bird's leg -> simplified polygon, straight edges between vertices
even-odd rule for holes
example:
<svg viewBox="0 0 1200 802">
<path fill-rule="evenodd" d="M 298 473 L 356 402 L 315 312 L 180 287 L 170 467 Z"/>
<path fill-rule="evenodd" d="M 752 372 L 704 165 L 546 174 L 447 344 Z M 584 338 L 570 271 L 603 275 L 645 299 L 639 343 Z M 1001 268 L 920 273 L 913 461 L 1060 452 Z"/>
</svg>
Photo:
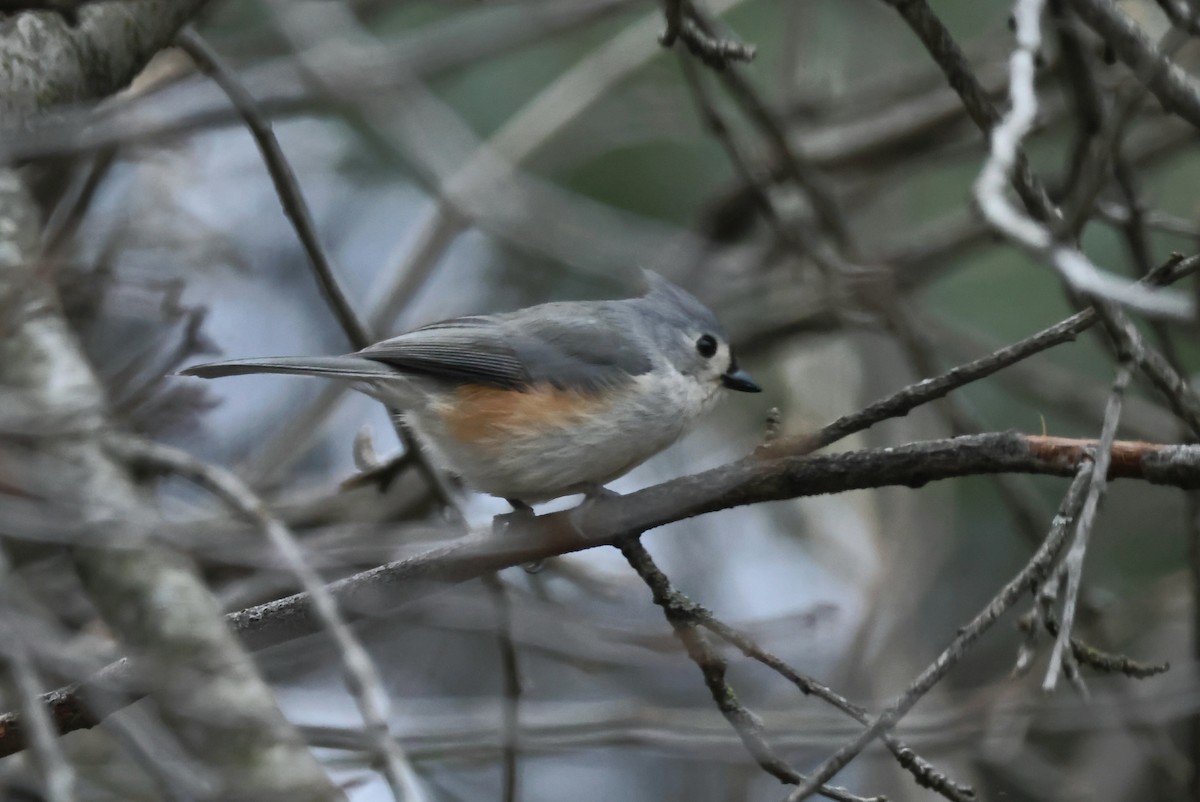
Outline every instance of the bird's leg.
<svg viewBox="0 0 1200 802">
<path fill-rule="evenodd" d="M 495 516 L 493 528 L 498 533 L 511 527 L 519 526 L 531 520 L 535 517 L 532 506 L 519 499 L 504 499 L 512 508 L 512 512 Z"/>
<path fill-rule="evenodd" d="M 519 499 L 508 498 L 504 500 L 514 509 L 511 513 L 496 516 L 494 527 L 494 531 L 506 530 L 512 526 L 519 526 L 532 520 L 535 516 L 532 506 Z M 545 567 L 545 560 L 538 560 L 527 563 L 522 566 L 527 573 L 534 574 L 541 572 Z"/>
<path fill-rule="evenodd" d="M 599 499 L 606 498 L 616 498 L 621 496 L 621 494 L 602 485 L 598 484 L 589 484 L 581 487 L 581 491 L 585 495 L 585 499 L 584 503 L 592 503 Z"/>
</svg>

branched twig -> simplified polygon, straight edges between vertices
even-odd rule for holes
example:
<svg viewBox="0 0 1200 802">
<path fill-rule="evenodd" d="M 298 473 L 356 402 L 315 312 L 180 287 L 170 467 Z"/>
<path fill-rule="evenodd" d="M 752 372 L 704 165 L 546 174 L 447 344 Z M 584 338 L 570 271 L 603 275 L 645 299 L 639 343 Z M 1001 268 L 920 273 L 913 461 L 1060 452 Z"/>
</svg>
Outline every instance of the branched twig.
<svg viewBox="0 0 1200 802">
<path fill-rule="evenodd" d="M 785 784 L 801 784 L 806 779 L 778 756 L 766 739 L 761 721 L 741 703 L 725 679 L 726 663 L 689 614 L 687 603 L 681 603 L 668 578 L 663 574 L 637 537 L 620 541 L 616 544 L 629 563 L 651 590 L 655 603 L 660 606 L 688 655 L 701 671 L 715 704 L 737 733 L 745 748 L 764 770 Z M 849 802 L 862 802 L 863 798 L 839 788 L 820 785 L 814 790 L 827 798 Z"/>
<path fill-rule="evenodd" d="M 731 97 L 766 140 L 772 151 L 775 163 L 779 165 L 784 176 L 800 189 L 811 204 L 817 218 L 839 246 L 844 248 L 850 242 L 850 233 L 832 189 L 824 175 L 789 138 L 784 125 L 752 82 L 739 69 L 731 68 L 718 73 Z M 839 266 L 840 257 L 835 254 L 824 254 L 815 242 L 807 243 L 812 256 L 827 267 Z M 693 7 L 689 19 L 710 36 L 714 35 L 715 23 Z"/>
<path fill-rule="evenodd" d="M 663 0 L 663 10 L 666 26 L 658 40 L 664 47 L 671 48 L 677 40 L 682 40 L 691 54 L 714 70 L 724 70 L 731 62 L 749 62 L 755 58 L 756 50 L 754 46 L 730 37 L 717 36 L 696 21 L 696 11 L 691 0 Z"/>
<path fill-rule="evenodd" d="M 1069 536 L 1084 501 L 1084 491 L 1089 485 L 1094 466 L 1086 461 L 1079 468 L 1071 485 L 1063 499 L 1047 537 L 1030 560 L 971 622 L 960 628 L 952 643 L 911 683 L 907 690 L 873 720 L 863 732 L 832 755 L 815 770 L 807 782 L 787 797 L 787 802 L 799 802 L 815 793 L 819 784 L 828 781 L 860 753 L 869 743 L 894 726 L 966 653 L 968 648 L 990 628 L 1025 593 L 1045 580 L 1058 554 Z"/>
<path fill-rule="evenodd" d="M 1194 127 L 1200 127 L 1200 94 L 1188 73 L 1157 48 L 1145 33 L 1112 0 L 1069 0 L 1071 5 L 1088 26 L 1094 30 L 1166 109 L 1184 119 Z M 1184 28 L 1195 26 L 1195 21 Z"/>
<path fill-rule="evenodd" d="M 1100 319 L 1095 309 L 1087 309 L 1014 344 L 1004 347 L 976 360 L 956 367 L 936 377 L 921 380 L 856 412 L 843 416 L 812 433 L 777 440 L 763 446 L 757 453 L 764 458 L 777 456 L 810 453 L 885 420 L 906 415 L 914 409 L 966 385 L 984 378 L 1056 345 L 1073 340 L 1078 334 L 1096 324 Z M 1200 268 L 1200 255 L 1184 258 L 1175 255 L 1142 279 L 1147 286 L 1161 286 L 1172 283 Z M 1164 375 L 1164 382 L 1170 381 L 1170 377 Z"/>
<path fill-rule="evenodd" d="M 1047 259 L 1059 273 L 1070 288 L 1086 296 L 1103 298 L 1147 313 L 1187 320 L 1192 316 L 1190 301 L 1182 297 L 1154 293 L 1148 288 L 1126 282 L 1100 270 L 1076 247 L 1058 242 L 1048 224 L 1020 213 L 1009 201 L 1005 191 L 1010 181 L 1009 176 L 1017 165 L 1022 142 L 1033 126 L 1039 108 L 1035 85 L 1036 55 L 1041 45 L 1041 15 L 1045 0 L 1018 0 L 1014 7 L 1017 43 L 1010 60 L 1010 90 L 1011 110 L 990 132 L 990 154 L 976 182 L 975 197 L 987 220 L 1013 242 Z"/>
<path fill-rule="evenodd" d="M 1122 654 L 1111 653 L 1092 646 L 1074 635 L 1070 639 L 1070 647 L 1076 661 L 1081 665 L 1086 665 L 1095 670 L 1106 673 L 1117 673 L 1136 679 L 1143 679 L 1159 675 L 1170 670 L 1170 662 L 1146 663 Z M 1031 620 L 1022 620 L 1021 627 L 1031 626 L 1036 627 L 1038 618 L 1051 637 L 1057 638 L 1060 631 L 1059 623 L 1054 615 L 1038 615 L 1035 606 Z"/>
<path fill-rule="evenodd" d="M 729 37 L 720 37 L 709 34 L 693 18 L 685 18 L 679 28 L 679 37 L 687 47 L 691 54 L 715 70 L 723 70 L 733 62 L 750 62 L 756 57 L 756 50 L 754 46 Z"/>
<path fill-rule="evenodd" d="M 660 43 L 665 47 L 672 47 L 679 35 L 683 20 L 684 0 L 663 0 L 663 12 L 666 26 L 659 39 Z"/>
<path fill-rule="evenodd" d="M 740 650 L 747 657 L 757 661 L 774 671 L 797 687 L 803 694 L 814 696 L 847 714 L 859 723 L 868 724 L 870 719 L 866 709 L 858 706 L 820 682 L 800 672 L 783 660 L 760 646 L 754 640 L 718 619 L 706 608 L 696 603 L 670 584 L 668 579 L 660 572 L 661 579 L 655 576 L 655 581 L 663 585 L 660 595 L 669 600 L 673 614 L 681 620 L 689 620 L 711 632 Z M 920 786 L 930 789 L 955 802 L 969 802 L 976 797 L 974 790 L 969 786 L 955 782 L 918 755 L 908 746 L 890 733 L 881 738 L 902 767 L 910 772 Z"/>
<path fill-rule="evenodd" d="M 1072 633 L 1082 579 L 1083 563 L 1098 507 L 1106 486 L 1112 450 L 1120 418 L 1124 394 L 1132 375 L 1132 365 L 1127 357 L 1119 367 L 1106 408 L 1087 495 L 1076 521 L 1072 542 L 1063 564 L 1067 579 L 1061 627 L 1051 653 L 1049 667 L 1043 685 L 1045 692 L 1054 690 L 1059 673 L 1063 666 Z"/>
<path fill-rule="evenodd" d="M 199 461 L 185 452 L 152 441 L 113 437 L 109 445 L 124 458 L 151 469 L 180 475 L 208 490 L 262 530 L 303 588 L 314 615 L 335 643 L 347 686 L 359 709 L 374 751 L 383 764 L 383 772 L 396 800 L 418 800 L 423 796 L 416 787 L 412 769 L 389 730 L 388 719 L 389 700 L 383 684 L 369 655 L 345 622 L 336 601 L 319 575 L 309 562 L 294 535 L 238 477 L 223 468 Z"/>
<path fill-rule="evenodd" d="M 972 121 L 986 136 L 1000 120 L 1000 115 L 989 98 L 987 92 L 972 70 L 966 57 L 946 27 L 924 0 L 882 0 L 897 11 L 921 41 L 942 71 L 951 87 L 959 96 Z M 1044 187 L 1031 170 L 1023 154 L 1018 151 L 1012 173 L 1013 186 L 1028 212 L 1036 219 L 1043 222 L 1051 220 L 1055 214 L 1054 205 L 1049 198 Z"/>
</svg>

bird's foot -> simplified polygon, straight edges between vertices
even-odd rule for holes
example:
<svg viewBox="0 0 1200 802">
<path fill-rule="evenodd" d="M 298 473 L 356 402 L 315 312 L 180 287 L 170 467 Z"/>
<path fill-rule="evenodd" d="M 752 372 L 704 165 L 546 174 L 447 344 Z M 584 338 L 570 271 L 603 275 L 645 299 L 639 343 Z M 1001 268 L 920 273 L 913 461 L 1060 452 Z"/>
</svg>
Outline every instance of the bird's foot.
<svg viewBox="0 0 1200 802">
<path fill-rule="evenodd" d="M 605 499 L 618 498 L 622 495 L 599 484 L 593 484 L 579 488 L 586 498 L 567 514 L 574 530 L 582 536 L 585 531 L 586 520 L 589 513 L 596 503 Z"/>
</svg>

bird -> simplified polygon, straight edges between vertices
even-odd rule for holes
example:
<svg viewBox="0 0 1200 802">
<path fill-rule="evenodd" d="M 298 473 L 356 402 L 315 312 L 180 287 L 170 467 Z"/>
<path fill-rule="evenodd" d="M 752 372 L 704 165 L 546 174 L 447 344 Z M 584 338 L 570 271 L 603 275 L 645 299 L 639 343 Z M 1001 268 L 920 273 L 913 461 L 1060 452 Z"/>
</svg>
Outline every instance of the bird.
<svg viewBox="0 0 1200 802">
<path fill-rule="evenodd" d="M 545 303 L 505 313 L 459 317 L 425 325 L 347 355 L 254 358 L 199 364 L 182 370 L 180 374 L 208 379 L 248 374 L 292 374 L 347 381 L 353 388 L 397 410 L 439 467 L 461 478 L 471 489 L 507 500 L 515 510 L 529 510 L 532 504 L 581 493 L 590 498 L 608 493 L 604 486 L 676 442 L 715 403 L 723 389 L 757 394 L 762 388 L 739 366 L 729 339 L 713 312 L 685 290 L 650 271 L 643 271 L 648 289 L 641 296 L 619 300 L 563 301 Z"/>
</svg>

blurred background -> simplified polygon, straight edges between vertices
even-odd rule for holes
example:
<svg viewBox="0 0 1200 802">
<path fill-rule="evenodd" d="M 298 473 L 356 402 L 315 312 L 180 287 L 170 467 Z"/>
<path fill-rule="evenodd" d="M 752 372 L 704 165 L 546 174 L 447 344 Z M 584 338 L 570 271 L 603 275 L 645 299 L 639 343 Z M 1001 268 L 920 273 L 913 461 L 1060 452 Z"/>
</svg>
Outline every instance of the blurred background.
<svg viewBox="0 0 1200 802">
<path fill-rule="evenodd" d="M 754 61 L 714 70 L 677 45 L 661 47 L 662 7 L 632 0 L 329 1 L 212 4 L 196 26 L 268 114 L 352 303 L 378 339 L 451 315 L 508 310 L 548 300 L 628 297 L 641 291 L 639 268 L 650 267 L 695 292 L 721 316 L 762 394 L 728 399 L 689 438 L 612 485 L 622 493 L 734 460 L 763 441 L 772 407 L 789 434 L 809 430 L 908 384 L 1030 334 L 1076 311 L 1051 268 L 995 237 L 973 209 L 971 187 L 986 157 L 985 140 L 911 29 L 879 0 L 707 0 L 720 32 L 757 48 Z M 237 471 L 295 531 L 324 575 L 331 579 L 418 552 L 462 532 L 447 524 L 414 471 L 387 487 L 340 488 L 355 473 L 354 438 L 368 436 L 382 460 L 401 448 L 380 404 L 315 380 L 268 375 L 204 383 L 171 374 L 209 358 L 346 352 L 352 348 L 326 305 L 254 142 L 222 91 L 177 50 L 161 53 L 126 93 L 25 136 L 16 147 L 34 161 L 47 222 L 44 238 L 69 317 L 125 426 Z M 872 711 L 901 691 L 1024 562 L 1048 527 L 1065 482 L 1047 477 L 986 477 L 735 509 L 651 531 L 643 541 L 682 591 L 777 654 Z M 1010 614 L 896 730 L 922 756 L 989 799 L 1128 800 L 1198 798 L 1193 766 L 1200 757 L 1200 695 L 1195 664 L 1194 510 L 1180 491 L 1118 482 L 1107 497 L 1088 558 L 1079 634 L 1098 646 L 1173 668 L 1147 681 L 1085 672 L 1089 699 L 1067 684 L 1043 696 L 1044 652 L 1028 676 L 1010 676 L 1022 636 Z M 745 753 L 642 583 L 613 548 L 556 558 L 539 574 L 505 570 L 519 673 L 519 795 L 520 800 L 779 800 L 786 791 Z M 471 581 L 357 625 L 392 697 L 392 725 L 429 800 L 500 800 L 505 682 L 494 595 Z M 1122 179 L 1101 181 L 1080 229 L 1083 250 L 1102 268 L 1133 279 L 1171 254 L 1197 251 L 1200 167 L 1194 131 L 1148 98 L 1135 107 L 1117 148 Z M 1114 364 L 1094 332 L 836 447 L 889 445 L 965 432 L 1007 430 L 1095 438 Z M 1140 86 L 1092 33 L 1052 1 L 1043 25 L 1038 122 L 1026 150 L 1054 200 L 1074 197 L 1095 125 L 1073 84 L 1072 55 L 1082 58 L 1103 109 L 1128 100 Z M 355 802 L 391 798 L 364 751 L 337 747 L 331 733 L 361 725 L 325 638 L 309 637 L 258 654 L 291 719 L 305 725 Z M 229 522 L 220 505 L 173 479 L 158 486 L 173 543 L 191 553 L 229 612 L 295 592 L 292 577 L 266 557 L 253 528 Z M 789 763 L 807 771 L 858 731 L 857 723 L 730 651 L 730 681 Z M 62 555 L 37 543 L 36 514 L 0 520 L 39 599 L 85 643 L 97 665 L 114 656 Z M 1006 108 L 1009 3 L 936 0 L 929 5 L 954 36 L 998 108 Z M 101 728 L 64 738 L 86 799 L 161 799 L 141 762 Z M 933 799 L 877 744 L 837 778 L 857 794 Z M 1179 443 L 1186 436 L 1159 398 L 1135 382 L 1118 437 Z M 1191 328 L 1171 332 L 1172 356 L 1188 372 L 1200 364 Z M 26 758 L 0 760 L 0 783 L 33 795 Z M 1155 38 L 1170 28 L 1155 3 L 1122 5 Z M 486 527 L 505 503 L 466 495 L 470 523 Z M 1196 47 L 1181 46 L 1174 56 L 1189 66 Z"/>
</svg>

